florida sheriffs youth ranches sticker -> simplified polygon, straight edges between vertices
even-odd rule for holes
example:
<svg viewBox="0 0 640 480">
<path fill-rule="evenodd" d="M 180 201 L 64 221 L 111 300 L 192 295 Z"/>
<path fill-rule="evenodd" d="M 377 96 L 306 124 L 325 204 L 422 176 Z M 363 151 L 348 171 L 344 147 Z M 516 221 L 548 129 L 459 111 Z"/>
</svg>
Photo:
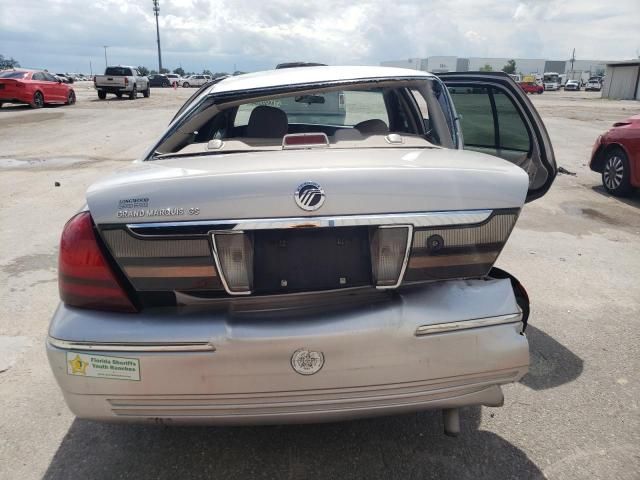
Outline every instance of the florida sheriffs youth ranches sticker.
<svg viewBox="0 0 640 480">
<path fill-rule="evenodd" d="M 136 381 L 140 381 L 140 368 L 139 359 L 96 355 L 73 352 L 66 352 L 67 373 L 70 375 L 110 379 L 114 379 Z"/>
<path fill-rule="evenodd" d="M 323 367 L 324 361 L 324 356 L 322 352 L 311 351 L 304 349 L 299 349 L 292 354 L 291 361 L 291 365 L 296 372 L 303 375 L 311 375 L 316 373 Z"/>
</svg>

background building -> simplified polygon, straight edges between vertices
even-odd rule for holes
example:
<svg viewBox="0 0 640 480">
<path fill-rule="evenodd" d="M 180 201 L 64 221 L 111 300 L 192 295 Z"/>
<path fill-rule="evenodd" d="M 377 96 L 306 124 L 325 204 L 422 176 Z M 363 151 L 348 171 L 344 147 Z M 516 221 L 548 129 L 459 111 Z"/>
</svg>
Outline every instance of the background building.
<svg viewBox="0 0 640 480">
<path fill-rule="evenodd" d="M 441 73 L 453 71 L 477 71 L 489 64 L 493 71 L 501 71 L 511 58 L 481 57 L 473 57 L 465 58 L 453 56 L 433 56 L 424 58 L 410 58 L 406 60 L 396 60 L 380 62 L 382 66 L 389 66 L 428 71 L 435 73 Z M 555 72 L 559 74 L 564 74 L 571 70 L 571 62 L 567 60 L 558 60 L 515 58 L 516 64 L 516 73 L 527 74 L 535 73 L 540 74 L 547 72 Z M 600 60 L 574 60 L 573 70 L 584 72 L 584 77 L 602 75 L 609 62 Z"/>
<path fill-rule="evenodd" d="M 631 99 L 640 100 L 640 60 L 606 63 L 606 74 L 602 90 L 602 97 L 613 99 Z"/>
</svg>

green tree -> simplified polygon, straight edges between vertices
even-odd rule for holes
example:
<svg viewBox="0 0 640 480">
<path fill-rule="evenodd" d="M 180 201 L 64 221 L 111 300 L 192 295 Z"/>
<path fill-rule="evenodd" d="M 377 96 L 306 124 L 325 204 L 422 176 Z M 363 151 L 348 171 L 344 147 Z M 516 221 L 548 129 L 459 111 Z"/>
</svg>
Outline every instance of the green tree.
<svg viewBox="0 0 640 480">
<path fill-rule="evenodd" d="M 148 76 L 150 72 L 149 69 L 143 66 L 138 66 L 138 70 L 142 76 Z"/>
<path fill-rule="evenodd" d="M 516 72 L 516 62 L 514 59 L 510 59 L 507 63 L 502 69 L 502 71 L 508 74 L 515 74 Z"/>
<path fill-rule="evenodd" d="M 213 74 L 210 70 L 206 69 L 203 69 L 202 74 L 202 75 L 206 75 L 213 76 Z"/>
<path fill-rule="evenodd" d="M 160 69 L 160 74 L 164 74 L 171 73 L 169 69 L 163 67 L 163 68 Z"/>
<path fill-rule="evenodd" d="M 181 77 L 185 76 L 185 71 L 181 68 L 183 67 L 179 67 L 175 69 L 174 68 L 173 73 L 181 76 Z"/>
<path fill-rule="evenodd" d="M 13 58 L 5 57 L 4 56 L 0 54 L 0 70 L 15 68 L 20 66 L 19 62 Z"/>
<path fill-rule="evenodd" d="M 484 66 L 480 67 L 479 71 L 485 72 L 489 72 L 493 71 L 493 70 L 491 66 L 492 65 L 486 64 Z"/>
<path fill-rule="evenodd" d="M 152 75 L 156 75 L 158 72 L 155 70 L 150 70 L 149 74 L 150 73 Z"/>
</svg>

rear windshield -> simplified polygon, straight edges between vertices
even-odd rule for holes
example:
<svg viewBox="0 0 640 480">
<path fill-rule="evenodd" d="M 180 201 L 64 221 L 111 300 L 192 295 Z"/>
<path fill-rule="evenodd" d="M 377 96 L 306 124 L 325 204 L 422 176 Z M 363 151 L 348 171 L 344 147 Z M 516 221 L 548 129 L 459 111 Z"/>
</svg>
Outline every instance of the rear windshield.
<svg viewBox="0 0 640 480">
<path fill-rule="evenodd" d="M 105 71 L 105 75 L 118 76 L 130 76 L 133 74 L 132 73 L 130 68 L 122 67 L 108 67 Z"/>
<path fill-rule="evenodd" d="M 284 135 L 313 133 L 326 135 L 326 148 L 374 148 L 454 146 L 452 112 L 446 92 L 438 81 L 428 80 L 398 80 L 340 87 L 323 86 L 302 91 L 280 91 L 253 99 L 247 98 L 245 92 L 239 92 L 237 97 L 226 96 L 219 101 L 215 95 L 209 97 L 180 121 L 178 126 L 156 147 L 154 156 L 201 154 L 211 154 L 240 151 L 282 149 Z"/>
<path fill-rule="evenodd" d="M 17 71 L 7 71 L 5 72 L 0 72 L 0 78 L 1 78 L 22 79 L 26 77 L 28 73 L 29 72 Z"/>
</svg>

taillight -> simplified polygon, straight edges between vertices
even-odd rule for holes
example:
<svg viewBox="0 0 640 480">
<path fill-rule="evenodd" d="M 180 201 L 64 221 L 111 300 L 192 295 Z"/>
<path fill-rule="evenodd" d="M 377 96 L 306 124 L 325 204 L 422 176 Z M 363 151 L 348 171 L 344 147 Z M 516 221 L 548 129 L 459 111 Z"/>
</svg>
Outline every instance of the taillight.
<svg viewBox="0 0 640 480">
<path fill-rule="evenodd" d="M 241 232 L 221 232 L 212 235 L 215 260 L 223 285 L 228 293 L 237 295 L 250 294 L 253 287 L 253 247 L 248 236 Z"/>
<path fill-rule="evenodd" d="M 96 76 L 93 76 L 93 81 L 95 86 L 97 83 L 97 81 Z"/>
<path fill-rule="evenodd" d="M 498 257 L 514 226 L 518 215 L 516 211 L 495 212 L 488 220 L 480 224 L 456 227 L 438 228 L 415 228 L 410 257 L 404 279 L 409 282 L 461 278 L 481 277 L 487 274 Z"/>
<path fill-rule="evenodd" d="M 137 312 L 136 308 L 129 298 L 111 269 L 98 243 L 94 229 L 92 220 L 89 212 L 81 212 L 68 221 L 64 228 L 61 239 L 59 257 L 59 289 L 61 300 L 68 305 L 83 308 L 129 312 Z"/>
<path fill-rule="evenodd" d="M 403 269 L 406 265 L 408 249 L 408 244 L 411 240 L 412 226 L 401 225 L 399 226 L 382 226 L 377 228 L 372 232 L 370 245 L 371 251 L 372 272 L 374 278 L 374 282 L 377 288 L 392 288 L 397 287 L 402 277 Z"/>
<path fill-rule="evenodd" d="M 128 77 L 124 77 L 124 82 L 125 86 L 127 86 L 129 82 Z"/>
</svg>

